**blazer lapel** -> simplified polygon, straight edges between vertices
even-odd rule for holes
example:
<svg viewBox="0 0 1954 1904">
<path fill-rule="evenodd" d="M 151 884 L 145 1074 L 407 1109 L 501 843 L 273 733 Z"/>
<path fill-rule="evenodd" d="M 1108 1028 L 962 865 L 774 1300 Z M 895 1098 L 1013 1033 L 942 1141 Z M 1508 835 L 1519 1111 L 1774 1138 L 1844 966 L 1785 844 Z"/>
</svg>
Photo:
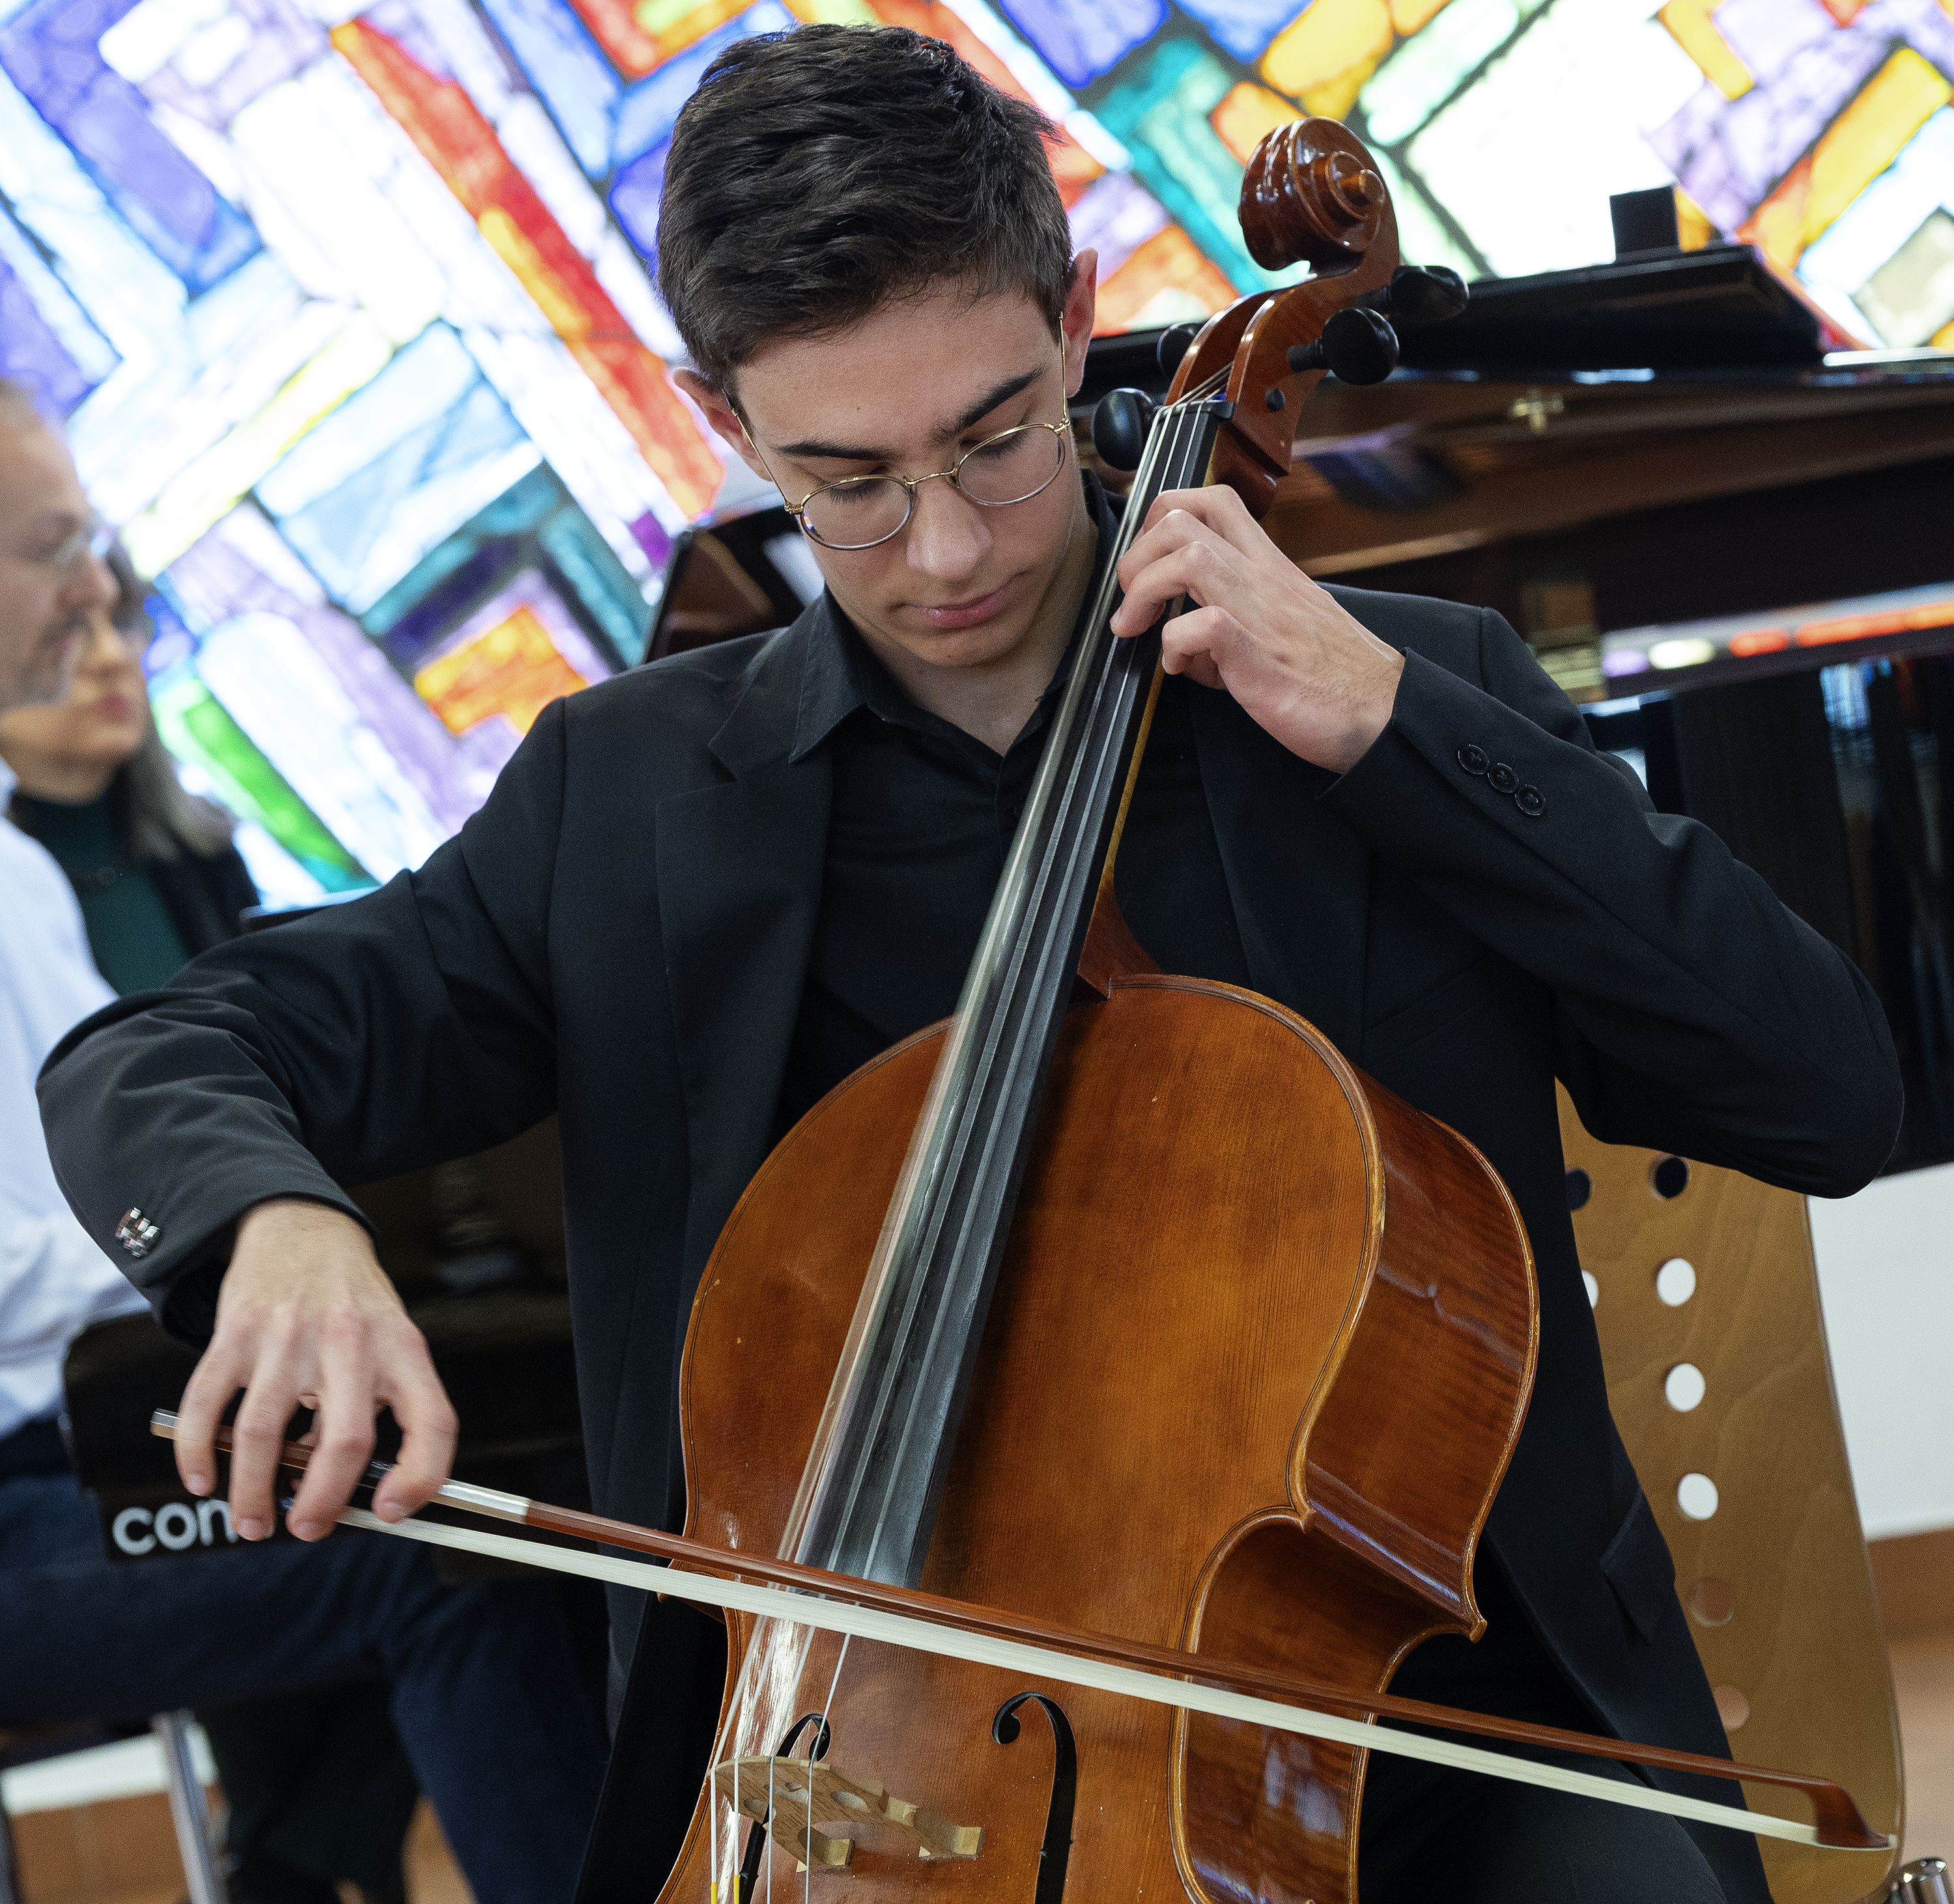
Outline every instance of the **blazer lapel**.
<svg viewBox="0 0 1954 1904">
<path fill-rule="evenodd" d="M 1368 849 L 1321 807 L 1318 797 L 1335 777 L 1294 757 L 1252 721 L 1224 692 L 1197 692 L 1189 696 L 1200 773 L 1254 988 L 1308 1019 L 1354 1062 L 1361 1046 L 1369 879 Z"/>
<path fill-rule="evenodd" d="M 825 749 L 793 758 L 797 710 L 818 604 L 762 651 L 740 700 L 711 747 L 730 779 L 662 801 L 656 811 L 655 842 L 661 923 L 687 1118 L 692 1187 L 684 1251 L 688 1280 L 696 1278 L 730 1210 L 765 1155 L 806 972 L 820 897 L 832 779 Z"/>
</svg>

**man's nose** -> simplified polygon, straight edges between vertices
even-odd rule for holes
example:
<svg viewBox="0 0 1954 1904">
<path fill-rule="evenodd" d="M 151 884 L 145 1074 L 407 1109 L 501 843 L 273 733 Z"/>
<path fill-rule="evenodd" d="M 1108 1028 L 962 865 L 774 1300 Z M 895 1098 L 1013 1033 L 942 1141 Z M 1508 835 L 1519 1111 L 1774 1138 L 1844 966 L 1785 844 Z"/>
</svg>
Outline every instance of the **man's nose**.
<svg viewBox="0 0 1954 1904">
<path fill-rule="evenodd" d="M 70 565 L 64 576 L 60 594 L 64 607 L 74 611 L 98 611 L 105 616 L 113 609 L 119 594 L 115 579 L 102 558 L 90 551 L 81 561 Z"/>
<path fill-rule="evenodd" d="M 961 494 L 948 480 L 938 479 L 922 484 L 916 491 L 906 537 L 906 555 L 911 568 L 938 582 L 954 582 L 967 579 L 975 572 L 991 548 L 991 535 L 982 510 Z"/>
</svg>

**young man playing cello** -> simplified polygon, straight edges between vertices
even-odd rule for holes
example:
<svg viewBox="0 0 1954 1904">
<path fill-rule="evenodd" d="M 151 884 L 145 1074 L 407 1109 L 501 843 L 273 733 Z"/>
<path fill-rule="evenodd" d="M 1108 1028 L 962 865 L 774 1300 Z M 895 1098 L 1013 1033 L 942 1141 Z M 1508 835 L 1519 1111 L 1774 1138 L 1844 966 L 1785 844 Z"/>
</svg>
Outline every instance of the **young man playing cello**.
<svg viewBox="0 0 1954 1904">
<path fill-rule="evenodd" d="M 460 838 L 371 898 L 205 958 L 173 988 L 105 1012 L 57 1053 L 43 1085 L 54 1155 L 82 1219 L 110 1250 L 132 1209 L 157 1232 L 130 1270 L 173 1328 L 209 1344 L 184 1401 L 178 1459 L 193 1488 L 214 1485 L 212 1429 L 241 1390 L 231 1499 L 241 1531 L 269 1531 L 276 1442 L 301 1399 L 318 1407 L 320 1448 L 288 1517 L 301 1535 L 323 1536 L 370 1453 L 375 1410 L 393 1407 L 407 1444 L 375 1506 L 396 1519 L 425 1501 L 448 1470 L 454 1416 L 341 1185 L 479 1149 L 558 1111 L 582 1393 L 595 1505 L 613 1516 L 676 1528 L 683 1517 L 673 1376 L 692 1291 L 724 1219 L 775 1137 L 853 1068 L 953 1008 L 1051 717 L 1054 684 L 1114 520 L 1063 427 L 1093 325 L 1093 256 L 1073 256 L 1036 120 L 935 43 L 899 30 L 814 28 L 737 45 L 713 65 L 680 121 L 664 188 L 660 279 L 695 363 L 684 384 L 734 450 L 783 490 L 829 587 L 790 629 L 664 662 L 551 707 Z M 1136 936 L 1164 968 L 1251 987 L 1306 1016 L 1381 1083 L 1472 1138 L 1502 1175 L 1527 1224 L 1541 1283 L 1541 1357 L 1531 1411 L 1480 1551 L 1483 1640 L 1432 1642 L 1400 1670 L 1394 1690 L 1496 1713 L 1711 1752 L 1723 1743 L 1654 1521 L 1613 1429 L 1564 1199 L 1554 1078 L 1601 1137 L 1682 1152 L 1817 1194 L 1850 1192 L 1883 1162 L 1898 1124 L 1896 1069 L 1878 1007 L 1857 972 L 1699 826 L 1656 812 L 1497 616 L 1445 604 L 1316 587 L 1283 557 L 1228 490 L 1166 494 L 1120 564 L 1125 635 L 1186 596 L 1163 634 L 1167 679 L 1119 859 L 1119 898 Z M 1380 1759 L 1369 1774 L 1361 1854 L 1365 1904 L 1418 1898 L 1764 1904 L 1755 1850 L 1739 1834 Z M 624 1713 L 689 1738 L 720 1690 L 718 1666 L 653 1614 Z M 620 1676 L 637 1642 L 642 1602 L 618 1596 Z"/>
</svg>

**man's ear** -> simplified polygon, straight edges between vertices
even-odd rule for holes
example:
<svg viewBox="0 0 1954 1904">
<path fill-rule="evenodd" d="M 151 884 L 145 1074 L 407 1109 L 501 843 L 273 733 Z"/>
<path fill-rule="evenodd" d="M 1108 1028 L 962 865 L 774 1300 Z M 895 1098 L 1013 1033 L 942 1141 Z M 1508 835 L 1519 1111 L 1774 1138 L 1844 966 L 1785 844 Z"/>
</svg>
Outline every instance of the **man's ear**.
<svg viewBox="0 0 1954 1904">
<path fill-rule="evenodd" d="M 1089 247 L 1076 254 L 1073 262 L 1060 323 L 1066 357 L 1067 394 L 1076 394 L 1082 383 L 1086 350 L 1092 334 L 1096 312 L 1097 253 Z"/>
<path fill-rule="evenodd" d="M 774 480 L 752 443 L 745 427 L 730 401 L 718 388 L 690 369 L 681 369 L 672 372 L 673 381 L 701 411 L 708 422 L 755 475 L 771 485 Z"/>
</svg>

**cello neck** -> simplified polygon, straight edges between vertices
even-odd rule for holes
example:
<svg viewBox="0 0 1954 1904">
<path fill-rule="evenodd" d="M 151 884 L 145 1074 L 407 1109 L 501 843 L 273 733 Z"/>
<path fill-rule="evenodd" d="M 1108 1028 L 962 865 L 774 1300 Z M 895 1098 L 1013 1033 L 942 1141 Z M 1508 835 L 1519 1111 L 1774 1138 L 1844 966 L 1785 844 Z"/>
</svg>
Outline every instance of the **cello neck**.
<svg viewBox="0 0 1954 1904">
<path fill-rule="evenodd" d="M 1127 640 L 1113 636 L 1109 622 L 1121 598 L 1116 566 L 1157 494 L 1203 480 L 1225 406 L 1215 400 L 1185 399 L 1157 414 L 1112 548 L 1101 550 L 1098 582 L 1066 686 L 891 1203 L 788 1523 L 784 1554 L 801 1563 L 902 1586 L 918 1583 L 1032 1137 L 1038 1107 L 1067 1008 L 1158 654 L 1158 629 Z"/>
</svg>

